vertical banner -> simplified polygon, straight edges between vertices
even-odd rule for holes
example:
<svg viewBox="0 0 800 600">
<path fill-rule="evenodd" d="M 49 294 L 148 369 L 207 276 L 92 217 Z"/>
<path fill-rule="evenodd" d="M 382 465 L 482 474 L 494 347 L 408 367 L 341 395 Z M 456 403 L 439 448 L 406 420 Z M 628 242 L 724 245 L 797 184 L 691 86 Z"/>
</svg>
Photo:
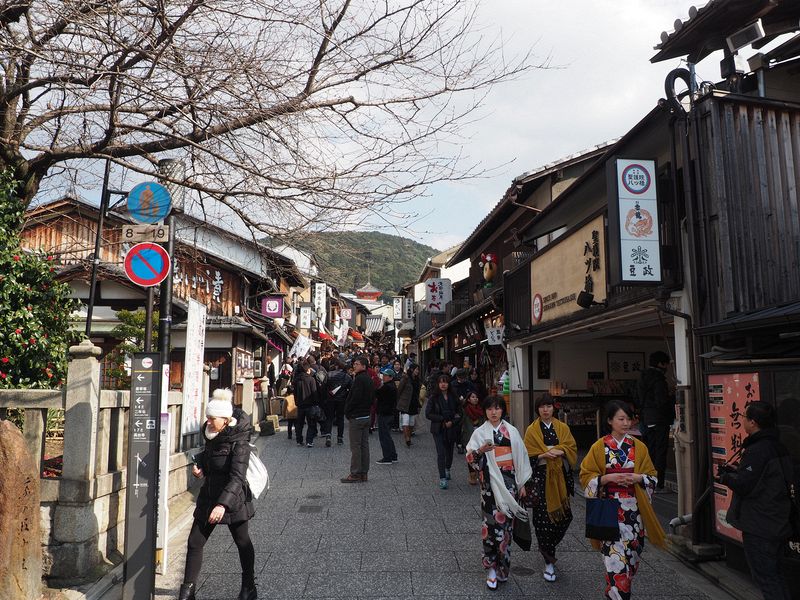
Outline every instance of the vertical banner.
<svg viewBox="0 0 800 600">
<path fill-rule="evenodd" d="M 616 219 L 612 225 L 619 251 L 619 263 L 615 267 L 622 283 L 661 283 L 660 227 L 658 208 L 655 160 L 617 159 L 615 171 L 616 177 L 616 198 L 609 200 L 614 203 L 609 215 L 610 222 Z"/>
<path fill-rule="evenodd" d="M 183 390 L 183 403 L 181 429 L 182 435 L 199 432 L 203 421 L 202 408 L 204 399 L 202 395 L 206 314 L 207 310 L 205 305 L 189 298 L 186 337 L 185 364 Z"/>
<path fill-rule="evenodd" d="M 743 425 L 745 410 L 748 404 L 760 400 L 760 389 L 758 373 L 708 375 L 707 380 L 709 403 L 709 433 L 711 440 L 712 461 L 715 473 L 718 465 L 730 462 L 735 463 L 739 461 L 745 436 Z M 714 483 L 714 498 L 715 528 L 720 535 L 741 542 L 741 532 L 730 525 L 727 520 L 727 513 L 731 505 L 732 492 L 728 487 Z"/>
</svg>

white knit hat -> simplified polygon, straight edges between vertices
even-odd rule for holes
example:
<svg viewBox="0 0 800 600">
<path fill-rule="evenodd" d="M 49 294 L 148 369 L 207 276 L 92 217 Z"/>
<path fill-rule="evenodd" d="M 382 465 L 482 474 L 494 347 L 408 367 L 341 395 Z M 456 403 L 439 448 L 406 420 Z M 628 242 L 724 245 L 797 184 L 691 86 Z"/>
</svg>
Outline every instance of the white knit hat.
<svg viewBox="0 0 800 600">
<path fill-rule="evenodd" d="M 233 394 L 230 389 L 217 389 L 212 393 L 212 397 L 207 404 L 206 413 L 206 417 L 218 417 L 231 419 L 230 426 L 236 425 L 236 419 L 232 418 L 233 408 L 232 402 Z"/>
</svg>

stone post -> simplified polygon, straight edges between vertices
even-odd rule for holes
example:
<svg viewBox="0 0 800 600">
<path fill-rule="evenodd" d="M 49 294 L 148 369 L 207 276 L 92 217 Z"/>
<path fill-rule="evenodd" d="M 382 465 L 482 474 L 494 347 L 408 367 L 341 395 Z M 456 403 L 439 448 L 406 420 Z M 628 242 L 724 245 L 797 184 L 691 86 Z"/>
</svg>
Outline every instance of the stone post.
<svg viewBox="0 0 800 600">
<path fill-rule="evenodd" d="M 91 481 L 95 475 L 95 458 L 100 389 L 100 364 L 97 357 L 101 355 L 101 349 L 85 339 L 80 345 L 69 347 L 70 359 L 67 378 L 67 388 L 65 400 L 65 423 L 63 479 L 78 481 Z"/>
<path fill-rule="evenodd" d="M 107 520 L 109 496 L 104 496 L 101 503 L 95 502 L 96 490 L 95 474 L 100 387 L 100 365 L 98 360 L 101 350 L 86 339 L 80 344 L 69 349 L 70 358 L 65 399 L 64 454 L 62 478 L 51 532 L 52 542 L 49 548 L 52 558 L 50 576 L 57 580 L 79 580 L 92 570 L 105 554 L 105 540 L 100 539 L 101 522 Z"/>
<path fill-rule="evenodd" d="M 0 598 L 39 598 L 41 594 L 42 556 L 40 537 L 40 510 L 39 463 L 31 455 L 20 431 L 11 422 L 3 420 L 0 424 L 0 464 L 9 467 L 0 469 L 0 552 Z"/>
</svg>

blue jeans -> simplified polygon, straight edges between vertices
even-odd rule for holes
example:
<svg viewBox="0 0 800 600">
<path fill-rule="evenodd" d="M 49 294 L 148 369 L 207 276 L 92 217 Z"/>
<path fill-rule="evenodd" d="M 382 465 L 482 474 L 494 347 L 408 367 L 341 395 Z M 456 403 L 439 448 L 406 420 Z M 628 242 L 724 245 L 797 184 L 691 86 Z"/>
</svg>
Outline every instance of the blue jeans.
<svg viewBox="0 0 800 600">
<path fill-rule="evenodd" d="M 391 428 L 394 417 L 392 414 L 380 414 L 377 416 L 378 422 L 378 428 L 379 438 L 384 460 L 397 460 L 397 453 L 391 434 Z"/>
<path fill-rule="evenodd" d="M 790 600 L 791 596 L 786 582 L 782 574 L 780 562 L 787 544 L 787 540 L 765 538 L 760 536 L 744 532 L 742 536 L 745 555 L 754 581 L 764 595 L 765 600 Z"/>
</svg>

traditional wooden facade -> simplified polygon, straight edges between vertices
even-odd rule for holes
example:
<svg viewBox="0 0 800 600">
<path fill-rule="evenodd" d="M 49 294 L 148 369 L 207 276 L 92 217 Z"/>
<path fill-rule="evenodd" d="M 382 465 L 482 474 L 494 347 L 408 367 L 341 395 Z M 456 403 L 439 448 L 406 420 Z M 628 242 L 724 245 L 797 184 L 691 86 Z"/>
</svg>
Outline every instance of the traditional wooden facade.
<svg viewBox="0 0 800 600">
<path fill-rule="evenodd" d="M 267 340 L 273 337 L 272 347 L 285 347 L 292 339 L 277 322 L 261 315 L 260 298 L 266 294 L 284 295 L 304 286 L 303 279 L 290 259 L 190 216 L 181 214 L 176 216 L 176 241 L 172 267 L 173 287 L 173 328 L 171 360 L 171 389 L 182 389 L 186 309 L 191 298 L 207 307 L 205 362 L 212 367 L 212 388 L 241 386 L 243 381 L 257 376 L 254 359 L 265 355 Z M 67 198 L 29 211 L 23 233 L 24 247 L 46 251 L 59 267 L 59 276 L 72 284 L 74 297 L 87 301 L 98 216 L 98 208 L 78 200 Z M 128 281 L 124 274 L 124 257 L 131 244 L 121 241 L 121 227 L 129 222 L 124 213 L 111 211 L 106 218 L 102 239 L 92 332 L 92 340 L 107 353 L 119 342 L 110 333 L 118 323 L 114 313 L 121 309 L 134 310 L 145 306 L 145 291 Z M 76 327 L 84 327 L 85 318 L 77 315 Z M 285 314 L 287 318 L 291 307 L 285 302 Z"/>
</svg>

